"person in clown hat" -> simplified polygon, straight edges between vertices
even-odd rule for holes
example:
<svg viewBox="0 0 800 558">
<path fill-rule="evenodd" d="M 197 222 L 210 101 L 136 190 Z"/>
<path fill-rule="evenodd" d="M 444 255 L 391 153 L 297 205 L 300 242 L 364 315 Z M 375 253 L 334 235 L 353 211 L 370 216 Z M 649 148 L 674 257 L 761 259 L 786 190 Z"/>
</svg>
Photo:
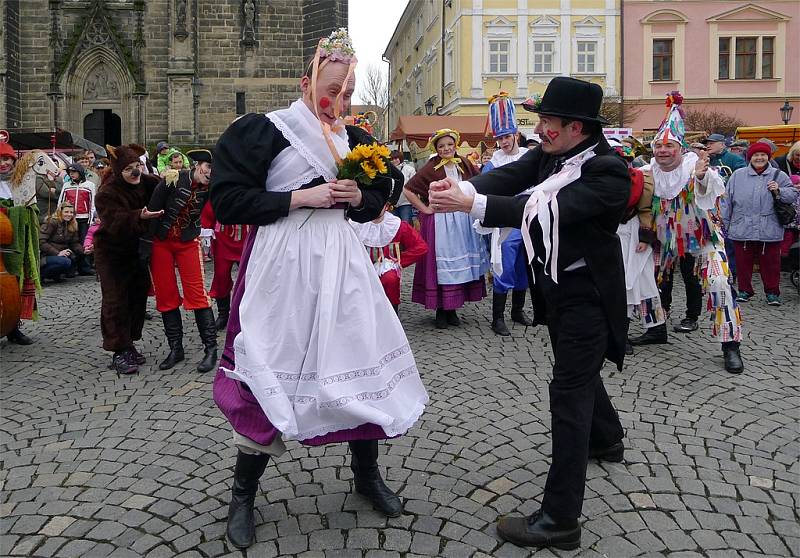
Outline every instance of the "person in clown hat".
<svg viewBox="0 0 800 558">
<path fill-rule="evenodd" d="M 659 284 L 663 308 L 668 312 L 671 305 L 674 268 L 679 268 L 686 286 L 687 298 L 687 315 L 674 330 L 687 333 L 698 329 L 697 321 L 702 311 L 702 292 L 706 289 L 708 301 L 707 307 L 712 313 L 713 334 L 721 344 L 725 370 L 736 375 L 745 369 L 740 352 L 742 329 L 741 314 L 730 286 L 730 271 L 721 228 L 709 213 L 716 209 L 717 200 L 724 191 L 724 180 L 714 169 L 709 168 L 709 159 L 687 150 L 681 94 L 676 91 L 667 95 L 668 111 L 652 143 L 654 158 L 640 169 L 647 175 L 651 175 L 654 183 L 653 214 L 656 239 L 655 260 L 657 280 Z"/>
<path fill-rule="evenodd" d="M 416 264 L 412 293 L 412 301 L 423 305 L 428 309 L 436 310 L 435 324 L 438 329 L 461 325 L 456 311 L 467 302 L 477 302 L 486 296 L 484 274 L 489 270 L 489 259 L 485 244 L 480 235 L 472 228 L 472 220 L 465 214 L 436 214 L 428 202 L 429 183 L 449 177 L 458 180 L 467 180 L 479 173 L 468 160 L 459 158 L 455 150 L 461 144 L 459 131 L 449 129 L 443 129 L 433 133 L 427 146 L 436 153 L 405 186 L 404 191 L 408 199 L 419 212 L 420 233 L 430 249 L 424 258 Z"/>
<path fill-rule="evenodd" d="M 524 309 L 528 280 L 524 249 L 520 230 L 508 228 L 504 229 L 495 228 L 492 233 L 491 256 L 493 271 L 492 329 L 497 335 L 506 336 L 510 335 L 504 316 L 508 293 L 512 290 L 511 320 L 527 327 L 533 325 L 533 321 L 524 313 Z M 514 104 L 506 92 L 502 91 L 489 99 L 489 118 L 494 136 L 499 147 L 493 154 L 491 160 L 481 170 L 482 174 L 517 160 L 527 153 L 528 149 L 519 146 Z"/>
</svg>

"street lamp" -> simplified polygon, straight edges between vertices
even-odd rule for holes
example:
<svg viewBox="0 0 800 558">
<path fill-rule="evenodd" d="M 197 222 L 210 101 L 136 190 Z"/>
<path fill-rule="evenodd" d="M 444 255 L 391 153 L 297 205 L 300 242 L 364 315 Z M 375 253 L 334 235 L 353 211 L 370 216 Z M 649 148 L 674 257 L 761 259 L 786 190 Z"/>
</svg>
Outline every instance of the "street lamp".
<svg viewBox="0 0 800 558">
<path fill-rule="evenodd" d="M 781 118 L 786 126 L 790 122 L 791 118 L 794 108 L 793 106 L 789 104 L 787 99 L 784 104 L 780 109 Z"/>
<path fill-rule="evenodd" d="M 425 111 L 427 116 L 431 116 L 433 112 L 433 99 L 432 97 L 427 100 L 426 101 L 424 105 Z"/>
</svg>

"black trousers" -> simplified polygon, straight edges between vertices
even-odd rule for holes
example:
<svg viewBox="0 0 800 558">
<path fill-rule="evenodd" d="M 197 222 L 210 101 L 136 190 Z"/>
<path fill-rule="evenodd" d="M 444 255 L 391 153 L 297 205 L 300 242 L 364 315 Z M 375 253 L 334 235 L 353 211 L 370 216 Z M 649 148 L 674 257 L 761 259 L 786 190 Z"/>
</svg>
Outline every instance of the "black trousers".
<svg viewBox="0 0 800 558">
<path fill-rule="evenodd" d="M 605 448 L 622 440 L 624 433 L 618 415 L 607 394 L 600 373 L 611 334 L 607 318 L 601 303 L 600 295 L 586 267 L 572 272 L 561 272 L 557 286 L 549 277 L 539 273 L 537 279 L 537 288 L 541 288 L 547 304 L 548 327 L 555 358 L 552 381 L 549 386 L 552 439 L 552 460 L 545 487 L 542 509 L 553 517 L 564 520 L 577 520 L 581 514 L 584 492 L 589 448 Z"/>
<path fill-rule="evenodd" d="M 692 254 L 687 254 L 679 259 L 679 266 L 681 275 L 685 286 L 686 296 L 686 317 L 696 321 L 700 316 L 702 309 L 702 290 L 700 279 L 694 272 L 696 260 Z M 670 310 L 672 301 L 672 294 L 674 274 L 674 267 L 666 273 L 659 288 L 662 305 L 665 310 Z"/>
</svg>

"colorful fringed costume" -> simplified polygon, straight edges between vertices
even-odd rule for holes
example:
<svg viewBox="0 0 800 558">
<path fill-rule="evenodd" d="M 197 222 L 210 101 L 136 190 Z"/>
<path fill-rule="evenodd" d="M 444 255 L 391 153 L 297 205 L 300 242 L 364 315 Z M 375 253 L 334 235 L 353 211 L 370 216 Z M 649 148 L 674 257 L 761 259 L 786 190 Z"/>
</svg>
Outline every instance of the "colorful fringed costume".
<svg viewBox="0 0 800 558">
<path fill-rule="evenodd" d="M 710 213 L 716 210 L 717 199 L 724 193 L 724 181 L 715 170 L 709 168 L 701 180 L 694 173 L 699 156 L 689 151 L 682 155 L 681 164 L 673 170 L 665 171 L 654 160 L 640 170 L 651 173 L 654 181 L 654 191 L 652 207 L 658 248 L 655 253 L 656 273 L 659 285 L 678 264 L 679 259 L 687 255 L 695 256 L 695 273 L 701 280 L 703 288 L 707 295 L 706 309 L 712 313 L 713 333 L 721 343 L 741 341 L 741 314 L 730 287 L 730 272 L 724 246 L 724 239 L 720 228 Z M 667 102 L 668 113 L 654 141 L 654 146 L 657 142 L 676 141 L 685 147 L 683 117 L 680 107 L 682 99 L 678 93 L 669 95 Z"/>
</svg>

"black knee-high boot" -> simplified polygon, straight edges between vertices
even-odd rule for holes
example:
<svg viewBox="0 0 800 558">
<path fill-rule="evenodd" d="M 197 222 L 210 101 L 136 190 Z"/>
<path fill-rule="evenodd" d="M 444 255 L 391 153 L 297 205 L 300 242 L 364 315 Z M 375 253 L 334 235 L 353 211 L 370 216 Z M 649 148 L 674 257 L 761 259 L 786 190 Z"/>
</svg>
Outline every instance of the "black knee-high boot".
<svg viewBox="0 0 800 558">
<path fill-rule="evenodd" d="M 164 370 L 171 369 L 179 362 L 184 361 L 183 334 L 182 321 L 180 308 L 161 313 L 165 332 L 170 350 L 167 356 L 159 365 L 159 369 Z"/>
<path fill-rule="evenodd" d="M 504 336 L 510 336 L 510 332 L 505 324 L 504 317 L 505 308 L 507 301 L 507 293 L 501 293 L 494 290 L 492 301 L 492 317 L 491 328 L 497 335 Z"/>
<path fill-rule="evenodd" d="M 526 315 L 524 311 L 526 296 L 526 289 L 512 291 L 511 319 L 515 322 L 528 327 L 533 325 L 533 320 Z"/>
<path fill-rule="evenodd" d="M 242 549 L 249 547 L 253 544 L 255 536 L 254 502 L 259 484 L 259 480 L 265 469 L 269 458 L 266 454 L 251 455 L 238 451 L 234 474 L 226 533 L 231 544 L 237 548 Z"/>
<path fill-rule="evenodd" d="M 217 332 L 224 332 L 229 318 L 230 306 L 230 295 L 225 297 L 216 299 L 218 313 L 215 325 Z"/>
<path fill-rule="evenodd" d="M 204 346 L 204 356 L 200 363 L 196 367 L 197 371 L 204 373 L 210 371 L 216 366 L 217 360 L 217 348 L 215 319 L 211 308 L 195 309 L 195 318 L 199 333 Z"/>
<path fill-rule="evenodd" d="M 354 484 L 356 492 L 370 500 L 374 508 L 389 517 L 399 517 L 402 513 L 402 504 L 400 498 L 387 487 L 380 474 L 377 462 L 378 450 L 378 440 L 349 441 L 351 456 L 351 469 L 354 475 Z"/>
</svg>

